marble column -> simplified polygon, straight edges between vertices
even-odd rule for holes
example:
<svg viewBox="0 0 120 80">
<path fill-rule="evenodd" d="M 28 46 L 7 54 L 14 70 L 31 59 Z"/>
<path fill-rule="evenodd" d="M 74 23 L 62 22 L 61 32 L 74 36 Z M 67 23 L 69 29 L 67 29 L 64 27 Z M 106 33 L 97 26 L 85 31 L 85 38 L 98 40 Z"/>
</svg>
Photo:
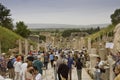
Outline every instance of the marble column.
<svg viewBox="0 0 120 80">
<path fill-rule="evenodd" d="M 40 47 L 39 43 L 37 43 L 37 51 L 39 51 L 39 47 Z"/>
<path fill-rule="evenodd" d="M 28 42 L 26 38 L 25 41 L 25 55 L 28 55 Z"/>
<path fill-rule="evenodd" d="M 19 54 L 22 54 L 22 42 L 20 38 L 19 41 Z"/>
<path fill-rule="evenodd" d="M 96 53 L 96 49 L 92 48 L 94 49 L 91 49 L 91 54 L 89 54 L 90 58 L 90 67 L 91 69 L 95 67 L 96 63 L 96 59 L 98 56 Z"/>
<path fill-rule="evenodd" d="M 81 45 L 80 49 L 84 49 L 82 48 L 85 47 L 85 42 L 84 37 L 81 37 Z"/>
<path fill-rule="evenodd" d="M 91 53 L 91 38 L 88 38 L 88 53 Z"/>
<path fill-rule="evenodd" d="M 33 45 L 31 45 L 30 48 L 31 51 L 33 51 Z"/>
<path fill-rule="evenodd" d="M 52 45 L 54 48 L 55 44 L 55 37 L 52 37 L 53 42 L 52 40 Z"/>
<path fill-rule="evenodd" d="M 108 61 L 110 69 L 110 73 L 109 80 L 114 80 L 114 77 L 113 66 L 115 62 L 112 58 L 113 57 L 109 55 L 108 57 Z"/>
</svg>

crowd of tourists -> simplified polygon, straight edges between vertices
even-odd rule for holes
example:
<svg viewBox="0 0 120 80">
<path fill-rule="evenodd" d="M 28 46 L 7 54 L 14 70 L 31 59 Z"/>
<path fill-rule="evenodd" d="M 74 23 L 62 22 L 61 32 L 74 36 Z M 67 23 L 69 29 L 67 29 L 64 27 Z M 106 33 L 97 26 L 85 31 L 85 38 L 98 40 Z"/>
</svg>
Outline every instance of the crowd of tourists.
<svg viewBox="0 0 120 80">
<path fill-rule="evenodd" d="M 114 80 L 120 80 L 120 52 L 119 50 L 117 54 L 116 52 L 116 55 L 112 53 L 110 53 L 112 57 L 115 62 L 113 66 L 113 70 L 115 78 Z"/>
<path fill-rule="evenodd" d="M 113 65 L 111 61 L 112 67 L 112 69 L 113 75 L 112 74 L 111 76 L 113 76 L 113 79 L 114 80 L 120 80 L 120 53 L 119 51 L 116 55 L 114 54 L 110 51 L 109 55 L 111 55 L 112 59 L 115 61 Z M 103 79 L 102 74 L 106 72 L 106 70 L 104 66 L 106 65 L 106 62 L 100 59 L 102 58 L 98 57 L 97 56 L 96 61 L 95 71 L 94 80 L 106 80 L 104 79 Z M 110 76 L 110 72 L 109 74 L 108 72 L 109 77 Z M 110 67 L 110 66 L 109 65 L 109 67 Z"/>
<path fill-rule="evenodd" d="M 78 80 L 82 80 L 82 68 L 85 67 L 86 67 L 86 61 L 88 61 L 90 60 L 86 49 L 84 47 L 81 51 L 77 51 L 68 49 L 51 49 L 46 52 L 44 51 L 40 52 L 30 51 L 27 56 L 25 56 L 22 54 L 13 54 L 9 56 L 7 54 L 3 53 L 0 55 L 0 75 L 4 78 L 8 77 L 12 79 L 13 80 L 43 80 L 43 71 L 49 69 L 48 66 L 48 64 L 50 64 L 54 71 L 54 80 L 72 80 L 72 70 L 73 66 L 76 67 L 76 71 Z M 101 78 L 101 74 L 104 73 L 105 73 L 104 64 L 104 63 L 99 56 L 96 59 L 96 63 L 94 75 L 94 80 L 102 80 Z M 120 53 L 119 51 L 117 55 L 112 55 L 114 54 L 110 53 L 113 58 L 115 61 L 115 63 L 113 67 L 113 71 L 115 75 L 115 76 L 114 80 L 120 80 Z"/>
<path fill-rule="evenodd" d="M 86 52 L 87 54 L 86 50 L 82 49 L 84 50 L 80 52 L 79 51 L 75 51 L 67 49 L 61 50 L 63 49 L 50 49 L 49 51 L 45 52 L 46 51 L 40 52 L 32 52 L 31 50 L 27 56 L 25 56 L 21 54 L 20 55 L 16 54 L 9 56 L 8 56 L 4 53 L 3 52 L 0 56 L 0 76 L 1 74 L 4 78 L 8 77 L 12 79 L 13 80 L 42 80 L 43 75 L 43 71 L 48 69 L 48 65 L 50 62 L 51 67 L 54 71 L 54 76 L 55 80 L 72 80 L 72 66 L 75 66 L 77 70 L 78 80 L 81 80 L 82 68 L 83 67 L 85 67 L 85 65 L 84 65 L 88 57 L 87 58 Z"/>
</svg>

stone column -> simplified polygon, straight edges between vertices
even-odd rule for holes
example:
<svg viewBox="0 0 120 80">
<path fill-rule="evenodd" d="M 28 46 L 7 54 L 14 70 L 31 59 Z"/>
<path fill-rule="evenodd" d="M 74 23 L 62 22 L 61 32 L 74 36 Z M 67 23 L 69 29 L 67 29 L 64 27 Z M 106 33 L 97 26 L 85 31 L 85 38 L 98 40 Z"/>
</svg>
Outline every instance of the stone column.
<svg viewBox="0 0 120 80">
<path fill-rule="evenodd" d="M 73 39 L 73 46 L 74 50 L 76 48 L 75 45 L 76 47 L 75 41 L 76 43 L 76 39 L 74 37 Z"/>
<path fill-rule="evenodd" d="M 88 38 L 88 53 L 91 53 L 91 38 Z"/>
<path fill-rule="evenodd" d="M 107 56 L 106 49 L 102 48 L 100 48 L 98 54 L 99 52 L 99 55 L 101 59 L 102 60 L 106 60 L 107 58 Z"/>
<path fill-rule="evenodd" d="M 52 46 L 55 46 L 55 37 L 52 37 L 53 41 L 52 42 Z"/>
<path fill-rule="evenodd" d="M 76 49 L 79 50 L 80 46 L 79 42 L 80 44 L 80 38 L 77 38 L 76 41 Z"/>
<path fill-rule="evenodd" d="M 90 53 L 92 54 L 89 54 L 90 58 L 90 67 L 91 69 L 95 67 L 96 63 L 96 59 L 98 56 L 96 53 L 96 49 L 94 48 L 92 48 Z"/>
<path fill-rule="evenodd" d="M 31 51 L 33 51 L 33 45 L 31 45 L 30 48 Z"/>
<path fill-rule="evenodd" d="M 28 42 L 26 38 L 25 41 L 25 55 L 28 55 Z"/>
<path fill-rule="evenodd" d="M 112 59 L 112 55 L 111 57 L 109 54 L 108 59 L 110 69 L 109 73 L 110 72 L 109 80 L 114 80 L 114 75 L 113 68 L 113 64 L 116 62 Z"/>
<path fill-rule="evenodd" d="M 37 43 L 37 51 L 39 51 L 39 47 L 40 47 L 39 43 Z"/>
<path fill-rule="evenodd" d="M 19 54 L 22 54 L 22 42 L 20 38 L 19 41 Z"/>
<path fill-rule="evenodd" d="M 81 41 L 81 43 L 80 46 L 81 44 L 80 49 L 81 49 L 86 46 L 85 45 L 84 37 L 80 37 L 82 38 L 80 39 Z"/>
</svg>

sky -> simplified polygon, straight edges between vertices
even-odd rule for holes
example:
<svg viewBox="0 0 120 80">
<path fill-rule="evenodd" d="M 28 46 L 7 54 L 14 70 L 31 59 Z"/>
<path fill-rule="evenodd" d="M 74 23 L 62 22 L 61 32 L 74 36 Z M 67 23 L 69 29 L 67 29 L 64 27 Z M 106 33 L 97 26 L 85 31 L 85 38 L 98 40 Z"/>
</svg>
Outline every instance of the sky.
<svg viewBox="0 0 120 80">
<path fill-rule="evenodd" d="M 116 9 L 120 8 L 120 0 L 0 0 L 0 4 L 1 3 L 9 9 L 11 10 L 11 12 L 14 23 L 20 21 L 24 21 L 26 23 L 36 23 L 53 24 L 64 24 L 81 25 L 98 24 L 111 23 L 111 20 L 110 15 L 113 14 Z"/>
</svg>

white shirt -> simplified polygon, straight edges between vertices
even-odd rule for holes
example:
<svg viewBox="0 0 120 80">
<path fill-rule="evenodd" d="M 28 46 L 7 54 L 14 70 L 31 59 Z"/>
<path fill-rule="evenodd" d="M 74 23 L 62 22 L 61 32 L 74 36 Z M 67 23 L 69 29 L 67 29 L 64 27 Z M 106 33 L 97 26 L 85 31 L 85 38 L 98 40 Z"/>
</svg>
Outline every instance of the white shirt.
<svg viewBox="0 0 120 80">
<path fill-rule="evenodd" d="M 20 72 L 21 70 L 21 68 L 22 62 L 15 61 L 13 65 L 14 67 L 15 72 Z"/>
<path fill-rule="evenodd" d="M 40 73 L 36 75 L 35 80 L 42 80 L 42 77 Z"/>
<path fill-rule="evenodd" d="M 98 65 L 99 68 L 100 66 L 100 68 L 104 65 L 104 61 L 100 61 Z"/>
<path fill-rule="evenodd" d="M 104 64 L 103 60 L 102 62 L 101 60 L 98 65 L 99 68 L 101 68 Z M 100 72 L 100 69 L 97 69 L 97 72 Z"/>
<path fill-rule="evenodd" d="M 23 63 L 21 66 L 20 76 L 21 75 L 22 76 L 22 80 L 25 80 L 25 71 L 27 70 L 27 66 L 28 64 L 27 63 Z"/>
</svg>

